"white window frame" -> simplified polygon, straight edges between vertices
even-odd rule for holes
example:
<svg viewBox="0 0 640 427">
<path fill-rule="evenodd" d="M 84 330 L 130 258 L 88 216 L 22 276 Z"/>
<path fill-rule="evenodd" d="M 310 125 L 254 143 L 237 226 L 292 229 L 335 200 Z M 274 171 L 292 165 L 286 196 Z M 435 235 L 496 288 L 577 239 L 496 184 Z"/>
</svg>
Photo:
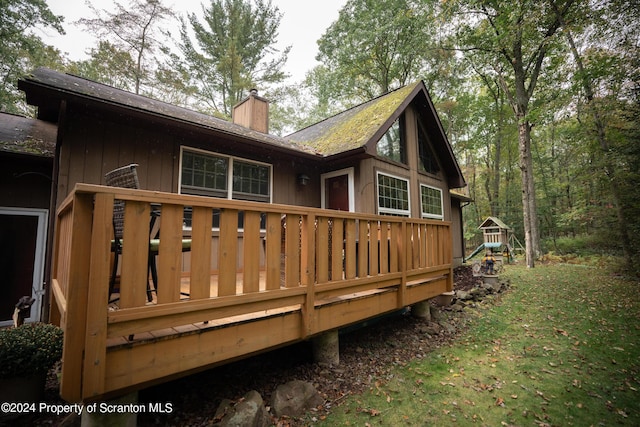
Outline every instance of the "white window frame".
<svg viewBox="0 0 640 427">
<path fill-rule="evenodd" d="M 395 216 L 411 217 L 411 184 L 409 179 L 404 177 L 385 172 L 376 171 L 376 205 L 378 210 L 378 214 L 397 215 Z M 406 210 L 388 208 L 380 206 L 380 197 L 379 176 L 381 175 L 407 182 L 407 199 L 408 209 Z"/>
<path fill-rule="evenodd" d="M 43 287 L 47 229 L 48 225 L 48 216 L 49 212 L 47 209 L 25 208 L 0 207 L 0 215 L 25 216 L 33 216 L 37 217 L 37 222 L 36 245 L 34 257 L 34 265 L 32 283 L 32 292 L 31 296 L 36 301 L 32 304 L 29 317 L 25 318 L 25 322 L 35 322 L 40 320 L 43 298 L 45 292 Z M 0 319 L 0 327 L 13 325 L 13 319 Z"/>
<path fill-rule="evenodd" d="M 355 176 L 354 167 L 349 167 L 351 168 L 347 168 L 326 173 L 321 175 L 321 208 L 326 210 L 326 180 L 335 177 L 344 175 L 348 175 L 348 186 L 349 212 L 355 212 L 355 200 L 354 196 L 355 192 Z"/>
<path fill-rule="evenodd" d="M 190 147 L 181 146 L 180 150 L 179 169 L 178 194 L 182 194 L 182 169 L 183 155 L 185 151 L 200 153 L 206 155 L 221 157 L 229 160 L 227 174 L 228 174 L 227 179 L 226 199 L 231 200 L 233 199 L 233 162 L 236 160 L 247 163 L 252 163 L 258 165 L 269 167 L 269 188 L 268 203 L 272 203 L 273 199 L 273 164 L 262 162 L 235 156 L 228 155 L 206 150 Z"/>
<path fill-rule="evenodd" d="M 420 184 L 420 204 L 421 214 L 422 218 L 444 220 L 444 210 L 443 191 L 442 189 L 432 186 L 424 184 Z M 440 194 L 440 209 L 442 213 L 441 215 L 434 214 L 432 213 L 424 212 L 424 208 L 422 202 L 422 188 L 428 188 L 433 190 L 437 190 Z"/>
</svg>

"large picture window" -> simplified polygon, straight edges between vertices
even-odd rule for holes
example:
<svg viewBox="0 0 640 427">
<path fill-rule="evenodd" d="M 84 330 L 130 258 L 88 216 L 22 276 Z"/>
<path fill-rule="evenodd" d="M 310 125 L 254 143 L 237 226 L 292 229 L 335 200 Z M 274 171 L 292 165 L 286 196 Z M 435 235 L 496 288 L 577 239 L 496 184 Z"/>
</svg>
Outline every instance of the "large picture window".
<svg viewBox="0 0 640 427">
<path fill-rule="evenodd" d="M 409 180 L 378 172 L 377 174 L 378 194 L 378 210 L 380 214 L 394 215 L 399 216 L 410 216 L 409 189 Z"/>
<path fill-rule="evenodd" d="M 421 203 L 422 217 L 425 218 L 438 219 L 442 220 L 444 218 L 443 209 L 442 190 L 437 188 L 421 184 L 420 188 L 421 190 Z"/>
<path fill-rule="evenodd" d="M 226 198 L 231 199 L 270 202 L 271 194 L 271 166 L 267 164 L 201 151 L 183 149 L 182 157 L 180 191 L 184 194 L 192 194 Z"/>
</svg>

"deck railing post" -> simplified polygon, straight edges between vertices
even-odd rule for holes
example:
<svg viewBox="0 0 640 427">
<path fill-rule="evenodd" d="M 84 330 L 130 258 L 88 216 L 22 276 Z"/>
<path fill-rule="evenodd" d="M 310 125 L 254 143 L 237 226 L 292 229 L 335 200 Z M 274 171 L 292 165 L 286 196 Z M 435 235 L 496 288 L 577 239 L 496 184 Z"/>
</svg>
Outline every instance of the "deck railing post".
<svg viewBox="0 0 640 427">
<path fill-rule="evenodd" d="M 60 394 L 67 402 L 78 402 L 82 400 L 82 382 L 83 356 L 86 346 L 86 327 L 88 303 L 88 287 L 90 268 L 90 257 L 92 226 L 93 194 L 75 192 L 72 211 L 71 241 L 68 255 L 71 261 L 69 265 L 68 282 L 66 287 L 67 295 L 67 312 L 63 320 L 64 326 L 64 343 L 62 360 L 63 372 L 60 388 Z"/>
<path fill-rule="evenodd" d="M 101 193 L 96 195 L 91 236 L 90 268 L 88 280 L 86 345 L 84 358 L 83 377 L 83 398 L 100 395 L 104 392 L 107 325 L 107 309 L 106 302 L 109 297 L 109 283 L 111 242 L 114 195 L 110 193 Z"/>
</svg>

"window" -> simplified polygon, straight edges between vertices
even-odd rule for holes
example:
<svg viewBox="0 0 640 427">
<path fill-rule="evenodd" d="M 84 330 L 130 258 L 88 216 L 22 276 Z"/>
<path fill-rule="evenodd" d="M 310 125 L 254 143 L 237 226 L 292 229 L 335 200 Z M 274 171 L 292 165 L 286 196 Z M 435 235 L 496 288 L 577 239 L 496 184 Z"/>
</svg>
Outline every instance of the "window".
<svg viewBox="0 0 640 427">
<path fill-rule="evenodd" d="M 443 213 L 442 190 L 436 188 L 421 184 L 421 209 L 423 218 L 443 219 Z"/>
<path fill-rule="evenodd" d="M 268 166 L 237 160 L 233 161 L 233 198 L 237 199 L 261 201 L 269 201 L 269 187 L 270 169 Z"/>
<path fill-rule="evenodd" d="M 403 120 L 399 119 L 398 118 L 378 142 L 376 146 L 376 150 L 378 155 L 393 161 L 405 164 L 407 163 L 403 127 Z"/>
<path fill-rule="evenodd" d="M 271 166 L 265 164 L 207 152 L 183 149 L 182 154 L 181 179 L 180 193 L 227 198 L 232 199 L 270 202 L 271 188 Z"/>
<path fill-rule="evenodd" d="M 426 131 L 422 123 L 418 123 L 418 135 L 419 157 L 419 167 L 420 171 L 436 175 L 439 171 L 439 167 L 435 156 L 429 142 Z"/>
<path fill-rule="evenodd" d="M 399 216 L 410 216 L 409 189 L 409 180 L 381 173 L 378 172 L 377 176 L 378 190 L 378 209 L 380 214 L 394 215 Z"/>
</svg>

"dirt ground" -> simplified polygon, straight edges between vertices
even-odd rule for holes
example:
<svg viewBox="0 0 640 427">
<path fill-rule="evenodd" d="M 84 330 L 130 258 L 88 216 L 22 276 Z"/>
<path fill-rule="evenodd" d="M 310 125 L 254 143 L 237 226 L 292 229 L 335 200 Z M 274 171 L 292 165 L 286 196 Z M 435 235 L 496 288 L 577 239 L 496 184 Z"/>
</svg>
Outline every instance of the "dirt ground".
<svg viewBox="0 0 640 427">
<path fill-rule="evenodd" d="M 170 425 L 175 426 L 210 426 L 214 421 L 215 413 L 222 399 L 238 400 L 250 390 L 257 390 L 268 404 L 271 394 L 277 386 L 295 379 L 307 381 L 313 384 L 325 400 L 325 404 L 309 417 L 321 418 L 348 396 L 359 393 L 371 386 L 376 379 L 387 377 L 395 366 L 404 364 L 454 340 L 465 327 L 466 319 L 463 313 L 440 308 L 438 312 L 442 323 L 446 323 L 449 328 L 439 328 L 435 335 L 428 321 L 416 318 L 405 312 L 387 316 L 367 323 L 365 327 L 355 328 L 342 332 L 340 336 L 340 365 L 336 367 L 322 367 L 313 362 L 311 343 L 304 342 L 279 349 L 184 378 L 139 391 L 139 402 L 172 403 L 172 414 L 138 414 L 138 426 Z M 30 425 L 49 426 L 79 426 L 79 419 L 72 417 L 60 417 L 42 415 L 26 420 Z M 454 269 L 454 290 L 468 290 L 476 284 L 478 279 L 473 277 L 470 266 L 464 266 Z M 61 402 L 58 396 L 58 384 L 54 375 L 47 384 L 45 400 L 49 402 Z M 290 419 L 274 420 L 275 424 L 283 426 L 300 426 L 308 424 L 309 418 L 300 420 Z"/>
</svg>

